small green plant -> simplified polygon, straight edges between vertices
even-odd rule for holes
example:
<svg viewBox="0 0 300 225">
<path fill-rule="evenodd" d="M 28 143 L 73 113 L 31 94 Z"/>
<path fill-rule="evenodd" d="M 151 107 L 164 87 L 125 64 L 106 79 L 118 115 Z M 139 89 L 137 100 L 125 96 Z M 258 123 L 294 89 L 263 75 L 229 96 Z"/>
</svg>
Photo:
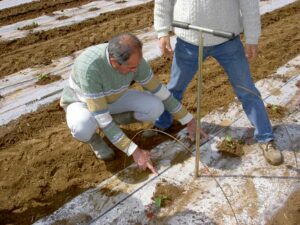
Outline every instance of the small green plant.
<svg viewBox="0 0 300 225">
<path fill-rule="evenodd" d="M 40 80 L 44 80 L 49 78 L 49 74 L 39 74 L 38 76 L 37 74 L 37 78 L 40 82 Z"/>
<path fill-rule="evenodd" d="M 63 16 L 58 17 L 57 20 L 64 20 L 69 18 L 71 17 L 67 16 L 63 15 Z"/>
<path fill-rule="evenodd" d="M 166 196 L 158 196 L 160 197 L 156 197 L 154 200 L 156 207 L 159 208 L 162 206 L 164 200 L 168 200 L 169 198 Z"/>
<path fill-rule="evenodd" d="M 92 8 L 91 8 L 87 11 L 96 11 L 100 9 L 101 8 L 94 7 Z"/>
<path fill-rule="evenodd" d="M 32 24 L 24 26 L 25 27 L 19 27 L 18 30 L 31 30 L 39 26 L 38 23 L 34 22 L 32 22 Z"/>
<path fill-rule="evenodd" d="M 277 105 L 272 104 L 271 106 L 271 110 L 275 112 L 277 112 L 279 108 L 279 106 Z"/>
<path fill-rule="evenodd" d="M 116 0 L 115 3 L 126 3 L 128 1 L 126 0 Z"/>
<path fill-rule="evenodd" d="M 235 149 L 235 145 L 232 137 L 228 135 L 226 135 L 225 140 L 227 146 L 233 149 L 234 147 Z"/>
</svg>

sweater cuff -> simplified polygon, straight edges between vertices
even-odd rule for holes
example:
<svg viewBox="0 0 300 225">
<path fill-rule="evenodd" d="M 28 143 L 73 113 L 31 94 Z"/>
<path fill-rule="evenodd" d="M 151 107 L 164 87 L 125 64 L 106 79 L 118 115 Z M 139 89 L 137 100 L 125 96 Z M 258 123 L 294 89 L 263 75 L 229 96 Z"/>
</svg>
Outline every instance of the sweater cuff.
<svg viewBox="0 0 300 225">
<path fill-rule="evenodd" d="M 246 41 L 245 39 L 246 44 L 258 44 L 259 37 L 246 37 Z"/>
<path fill-rule="evenodd" d="M 157 35 L 158 39 L 162 37 L 164 37 L 169 36 L 169 32 L 167 31 L 159 31 L 161 32 L 157 32 Z"/>
<path fill-rule="evenodd" d="M 130 156 L 132 155 L 135 150 L 136 150 L 138 146 L 133 142 L 131 142 L 126 152 L 127 155 Z"/>
<path fill-rule="evenodd" d="M 193 119 L 193 115 L 191 113 L 187 113 L 183 118 L 178 121 L 183 125 L 186 125 L 188 123 Z"/>
</svg>

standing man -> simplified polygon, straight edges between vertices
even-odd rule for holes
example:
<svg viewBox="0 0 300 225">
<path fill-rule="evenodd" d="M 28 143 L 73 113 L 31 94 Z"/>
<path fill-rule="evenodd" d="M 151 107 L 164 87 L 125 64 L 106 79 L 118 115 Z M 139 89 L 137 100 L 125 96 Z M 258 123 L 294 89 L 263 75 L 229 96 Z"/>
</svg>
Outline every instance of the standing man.
<svg viewBox="0 0 300 225">
<path fill-rule="evenodd" d="M 209 56 L 214 57 L 224 69 L 235 92 L 242 105 L 245 112 L 252 125 L 255 127 L 255 137 L 260 144 L 265 158 L 271 165 L 277 165 L 284 161 L 280 151 L 275 148 L 273 131 L 264 105 L 259 92 L 255 86 L 251 76 L 248 60 L 253 60 L 257 54 L 257 45 L 261 30 L 260 23 L 259 4 L 259 0 L 231 0 L 223 1 L 201 0 L 155 0 L 154 19 L 154 26 L 159 38 L 159 45 L 163 55 L 169 55 L 172 51 L 170 39 L 171 24 L 173 20 L 188 23 L 197 26 L 213 29 L 233 32 L 237 35 L 234 39 L 230 40 L 208 34 L 204 34 L 204 49 L 203 56 L 204 60 Z M 184 92 L 194 76 L 198 68 L 198 54 L 199 32 L 187 29 L 174 28 L 174 31 L 177 36 L 177 42 L 175 47 L 171 72 L 171 77 L 167 87 L 176 99 L 182 100 Z M 172 118 L 168 112 L 164 112 L 155 125 L 161 129 L 166 129 L 172 124 Z M 244 31 L 246 41 L 245 50 L 241 42 L 239 34 Z"/>
<path fill-rule="evenodd" d="M 108 160 L 114 159 L 115 155 L 114 151 L 108 147 L 102 139 L 96 132 L 99 127 L 102 130 L 111 143 L 124 152 L 129 156 L 132 155 L 134 160 L 142 170 L 148 168 L 154 173 L 157 173 L 151 162 L 149 152 L 140 148 L 125 135 L 118 125 L 132 123 L 140 121 L 154 121 L 166 110 L 170 112 L 183 125 L 187 124 L 188 133 L 191 139 L 195 139 L 195 120 L 191 114 L 173 97 L 166 87 L 161 84 L 155 77 L 150 67 L 142 55 L 142 43 L 137 37 L 129 33 L 125 33 L 112 38 L 109 43 L 96 45 L 88 48 L 77 57 L 74 63 L 68 84 L 64 89 L 60 104 L 65 109 L 67 123 L 74 138 L 80 141 L 90 144 L 91 148 L 99 159 Z M 132 82 L 137 82 L 143 86 L 148 92 L 142 92 L 128 88 Z"/>
</svg>

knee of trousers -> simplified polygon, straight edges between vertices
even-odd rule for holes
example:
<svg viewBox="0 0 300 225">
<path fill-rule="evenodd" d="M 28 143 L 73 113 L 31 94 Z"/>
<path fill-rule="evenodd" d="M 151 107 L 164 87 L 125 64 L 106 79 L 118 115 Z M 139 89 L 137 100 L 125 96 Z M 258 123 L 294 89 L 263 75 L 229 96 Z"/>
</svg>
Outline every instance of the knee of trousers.
<svg viewBox="0 0 300 225">
<path fill-rule="evenodd" d="M 249 93 L 245 93 L 245 94 L 238 96 L 239 100 L 242 102 L 249 103 L 254 102 L 252 103 L 257 102 L 261 102 L 262 100 L 259 93 L 257 94 Z"/>
<path fill-rule="evenodd" d="M 236 90 L 236 94 L 239 99 L 239 100 L 244 101 L 254 101 L 261 100 L 261 95 L 259 91 L 258 91 L 256 87 L 250 87 L 244 90 L 239 90 L 241 89 Z"/>
<path fill-rule="evenodd" d="M 164 111 L 164 105 L 161 101 L 157 101 L 155 105 L 152 105 L 152 106 L 149 110 L 148 116 L 149 114 L 149 120 L 153 121 L 160 117 Z"/>
<path fill-rule="evenodd" d="M 92 127 L 88 126 L 84 126 L 78 125 L 80 126 L 75 126 L 71 128 L 70 128 L 72 136 L 79 141 L 84 142 L 89 142 L 96 131 L 96 127 L 94 130 Z"/>
<path fill-rule="evenodd" d="M 73 137 L 78 140 L 82 142 L 88 142 L 96 131 L 98 127 L 97 121 L 96 120 L 93 116 L 87 109 L 81 108 L 77 108 L 76 110 L 72 110 L 72 106 L 71 108 L 67 108 L 67 123 Z"/>
<path fill-rule="evenodd" d="M 164 106 L 162 102 L 157 98 L 155 101 L 147 102 L 147 104 L 143 105 L 142 110 L 135 112 L 135 119 L 139 121 L 155 121 L 158 117 L 159 119 L 160 115 L 164 112 Z"/>
</svg>

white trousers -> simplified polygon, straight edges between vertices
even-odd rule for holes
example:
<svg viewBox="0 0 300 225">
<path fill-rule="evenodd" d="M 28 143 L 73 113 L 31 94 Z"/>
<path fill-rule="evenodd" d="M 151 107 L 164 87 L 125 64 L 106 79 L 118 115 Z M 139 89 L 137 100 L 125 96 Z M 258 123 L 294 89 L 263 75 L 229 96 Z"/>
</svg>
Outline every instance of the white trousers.
<svg viewBox="0 0 300 225">
<path fill-rule="evenodd" d="M 159 98 L 155 96 L 150 93 L 129 89 L 126 93 L 121 96 L 117 101 L 111 104 L 108 104 L 108 108 L 111 114 L 116 114 L 126 112 L 134 112 L 135 119 L 142 122 L 147 121 L 153 122 L 162 114 L 164 110 L 164 106 L 162 102 Z M 66 118 L 68 126 L 74 138 L 80 141 L 84 142 L 88 142 L 96 131 L 99 126 L 95 118 L 92 114 L 87 108 L 86 103 L 80 102 L 76 102 L 69 105 L 66 109 Z"/>
</svg>

